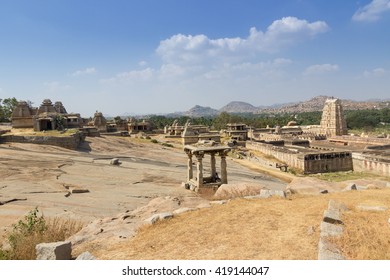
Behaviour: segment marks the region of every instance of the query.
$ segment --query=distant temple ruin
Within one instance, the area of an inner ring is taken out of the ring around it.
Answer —
[[[83,121],[79,114],[68,114],[65,108],[62,103],[58,101],[53,105],[50,99],[45,99],[42,103],[39,108],[34,108],[29,105],[26,101],[19,101],[16,107],[13,111],[11,119],[12,119],[12,128],[32,128],[36,131],[50,130],[54,130],[60,128],[79,128],[83,126]]]
[[[320,125],[300,126],[287,126],[272,128],[265,128],[250,131],[249,136],[251,140],[246,142],[246,147],[251,150],[259,151],[264,154],[271,156],[285,163],[285,166],[299,170],[304,174],[344,171],[348,171],[352,170],[369,172],[387,176],[390,176],[390,139],[385,139],[360,137],[347,135],[347,126],[343,111],[342,105],[339,99],[332,98],[327,100],[324,105]]]

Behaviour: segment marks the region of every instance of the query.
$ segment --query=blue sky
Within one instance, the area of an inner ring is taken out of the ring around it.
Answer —
[[[330,95],[342,98],[361,100],[373,98],[390,98],[390,0],[223,0],[100,0],[0,0],[0,98],[15,97],[20,100],[31,100],[36,107],[46,98],[63,103],[69,112],[78,112],[87,118],[97,110],[113,116],[127,112],[135,114],[164,113],[187,110],[197,104],[218,109],[231,101],[245,101],[256,106],[306,100],[318,95]]]

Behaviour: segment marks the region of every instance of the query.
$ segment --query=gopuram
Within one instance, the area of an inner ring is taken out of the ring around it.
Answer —
[[[197,192],[202,188],[209,188],[216,189],[223,184],[227,184],[228,181],[227,176],[227,165],[226,158],[227,154],[230,150],[229,146],[219,145],[212,141],[209,142],[203,141],[192,145],[188,145],[184,146],[184,150],[188,156],[188,160],[187,179],[186,188],[190,189]],[[204,173],[204,167],[203,160],[206,156],[210,158],[210,175],[205,177]],[[216,162],[216,156],[220,157],[220,178],[217,171]],[[196,177],[194,177],[193,170],[193,156],[195,156],[197,169],[196,173]]]

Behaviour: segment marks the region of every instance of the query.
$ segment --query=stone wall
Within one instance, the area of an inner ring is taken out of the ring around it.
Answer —
[[[355,144],[374,145],[390,145],[390,139],[382,138],[367,137],[349,136],[335,136],[327,139],[330,141],[337,142],[344,142],[349,144],[347,145]]]
[[[285,162],[290,167],[296,168],[306,174],[332,172],[353,170],[353,162],[351,153],[347,152],[314,153],[304,152],[300,152],[288,149],[284,147],[276,146],[269,144],[254,142],[247,142],[247,148],[250,149],[259,151],[267,155],[273,156],[279,160]]]
[[[388,158],[383,158],[376,156],[368,154],[360,153],[352,153],[354,170],[357,171],[368,172],[373,173],[384,176],[390,176],[390,159]]]
[[[303,171],[304,169],[304,161],[302,155],[301,155],[297,152],[292,151],[286,148],[278,146],[274,146],[270,144],[261,143],[257,142],[253,142],[247,141],[246,146],[249,149],[259,151],[267,155],[273,156],[279,160],[284,162],[288,164],[289,166]]]
[[[304,164],[304,174],[317,173],[332,172],[345,171],[349,171],[353,170],[352,154],[348,152],[330,152],[332,153],[310,154],[306,154]]]
[[[33,118],[31,117],[13,117],[12,120],[12,127],[15,128],[32,128],[33,126]]]
[[[81,133],[76,133],[70,136],[57,137],[55,136],[33,136],[11,135],[5,135],[0,137],[0,142],[3,143],[11,142],[18,143],[28,143],[37,144],[50,145],[57,146],[69,149],[77,149],[80,143],[84,141],[85,136]]]

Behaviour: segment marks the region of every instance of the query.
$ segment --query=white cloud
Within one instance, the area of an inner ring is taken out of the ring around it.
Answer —
[[[149,64],[145,61],[143,60],[139,62],[138,65],[142,67],[143,67]]]
[[[366,70],[367,71],[364,71],[363,75],[365,78],[378,77],[382,77],[386,74],[386,70],[382,68],[377,68],[375,69],[374,69],[370,71]]]
[[[317,65],[312,65],[306,68],[303,74],[306,75],[311,75],[327,73],[331,72],[335,72],[339,70],[339,66],[336,64],[315,64]]]
[[[91,68],[81,69],[83,70],[78,70],[72,73],[71,76],[80,76],[93,74],[97,72],[97,70],[93,67],[89,67]]]
[[[265,32],[260,31],[253,27],[250,30],[248,37],[244,38],[237,37],[235,38],[227,38],[211,39],[202,34],[193,36],[189,35],[177,34],[165,40],[161,41],[156,51],[165,63],[184,64],[198,64],[212,60],[226,61],[228,59],[236,62],[254,54],[262,52],[272,53],[295,44],[300,41],[310,38],[318,34],[329,31],[328,25],[323,21],[310,22],[293,17],[285,17],[275,21],[269,26]]]
[[[352,18],[355,21],[365,21],[370,22],[374,21],[379,20],[381,15],[386,12],[390,11],[390,0],[371,0],[373,1],[363,7],[358,9],[355,13]]]
[[[155,71],[154,69],[150,68],[144,68],[146,69],[138,70],[134,70],[126,72],[123,72],[118,74],[114,77],[106,79],[102,79],[101,82],[104,83],[115,83],[136,82],[144,82],[149,80],[153,78]]]

